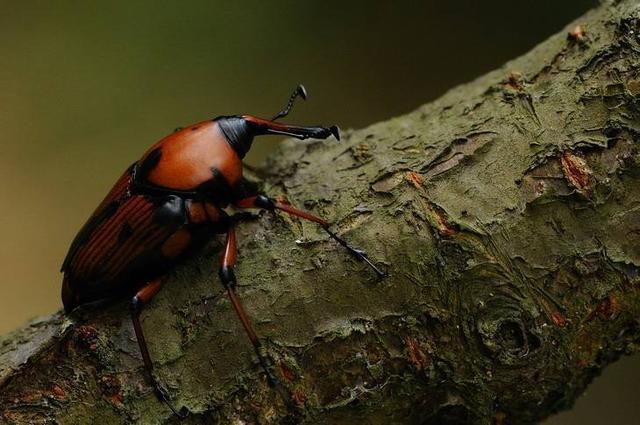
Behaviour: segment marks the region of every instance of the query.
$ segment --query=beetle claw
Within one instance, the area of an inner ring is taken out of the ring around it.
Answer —
[[[369,259],[366,251],[358,248],[351,247],[350,251],[355,258],[359,261],[363,261],[374,270],[377,275],[379,279],[383,278],[387,275],[382,271]]]
[[[329,129],[331,133],[336,139],[336,140],[340,141],[340,137],[339,128],[336,126],[334,125],[329,128]]]
[[[172,412],[176,416],[180,419],[184,419],[189,415],[189,410],[184,406],[179,410],[176,409],[170,401],[168,394],[164,388],[160,385],[154,377],[152,377],[154,390],[156,397],[168,407]]]

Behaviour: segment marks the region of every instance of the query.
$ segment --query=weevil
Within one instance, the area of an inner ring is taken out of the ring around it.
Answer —
[[[283,135],[303,140],[309,138],[326,139],[333,135],[339,141],[338,126],[295,126],[275,122],[289,114],[297,97],[306,98],[305,88],[299,84],[281,111],[269,120],[250,115],[221,116],[179,129],[154,144],[126,170],[75,237],[61,268],[63,273],[62,298],[65,310],[69,312],[81,305],[99,300],[130,296],[132,322],[144,365],[145,376],[159,398],[178,416],[185,416],[175,408],[153,374],[153,365],[140,320],[140,312],[160,290],[167,274],[177,263],[192,255],[216,234],[226,234],[226,242],[222,254],[219,277],[255,351],[258,359],[272,385],[276,383],[262,346],[237,294],[234,270],[237,261],[235,225],[243,218],[242,213],[230,214],[227,210],[229,206],[238,209],[256,208],[271,211],[279,211],[316,223],[356,258],[367,263],[379,277],[385,275],[367,256],[365,252],[353,247],[331,230],[329,222],[308,212],[258,193],[243,176],[243,159],[251,147],[254,137],[262,135]]]

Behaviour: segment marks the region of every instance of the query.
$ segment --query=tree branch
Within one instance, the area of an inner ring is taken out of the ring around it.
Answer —
[[[350,423],[457,424],[479,423],[530,424],[570,405],[600,369],[623,353],[637,351],[640,334],[640,119],[638,104],[640,89],[640,10],[636,1],[615,1],[604,3],[522,57],[405,116],[346,133],[340,144],[287,142],[269,161],[263,189],[333,220],[337,232],[367,250],[391,275],[381,282],[313,225],[266,213],[240,227],[239,291],[283,382],[280,392],[269,388],[217,279],[219,240],[175,272],[142,318],[158,376],[176,405],[188,408],[192,415],[183,423]],[[69,423],[176,422],[144,381],[126,302],[96,310],[86,309],[69,317],[58,314],[8,335],[0,343],[0,417],[8,423]]]

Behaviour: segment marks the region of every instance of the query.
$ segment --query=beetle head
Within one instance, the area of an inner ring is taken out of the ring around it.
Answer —
[[[321,126],[303,127],[283,124],[275,121],[287,116],[292,109],[296,98],[306,99],[307,93],[304,87],[300,84],[296,88],[291,95],[285,107],[270,120],[264,119],[249,115],[237,116],[223,116],[215,118],[228,142],[242,160],[251,147],[254,136],[261,135],[279,135],[298,138],[302,140],[310,138],[325,139],[333,135],[338,141],[340,138],[338,126],[323,127]]]

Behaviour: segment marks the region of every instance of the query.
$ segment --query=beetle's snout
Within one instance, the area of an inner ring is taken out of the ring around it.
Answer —
[[[334,126],[329,127],[329,129],[331,133],[335,138],[336,140],[340,141],[340,134],[339,127],[335,126],[337,125],[332,125]]]
[[[252,130],[254,135],[279,135],[293,137],[302,140],[311,138],[326,139],[333,135],[338,140],[340,139],[338,126],[323,127],[325,126],[298,126],[285,124],[266,120],[251,116],[242,117],[248,122]]]
[[[303,128],[306,132],[304,131],[297,135],[294,135],[294,137],[298,137],[300,139],[312,138],[321,139],[326,139],[330,137],[330,136],[334,136],[336,140],[340,141],[340,137],[339,128],[334,125],[329,127],[309,127],[305,129]]]
[[[296,127],[292,126],[287,129],[285,134],[295,137],[301,140],[310,138],[321,139],[326,139],[331,136],[335,137],[336,140],[340,141],[340,134],[338,126],[332,125],[334,126],[326,127],[319,126],[315,127]]]
[[[322,139],[326,139],[333,135],[338,140],[340,140],[340,135],[339,128],[334,125],[329,127],[319,126],[310,126],[306,127],[283,124],[249,115],[242,116],[231,116],[215,118],[225,137],[231,146],[242,159],[244,157],[251,147],[254,136],[263,135],[279,135],[293,137],[302,140],[311,138]]]

